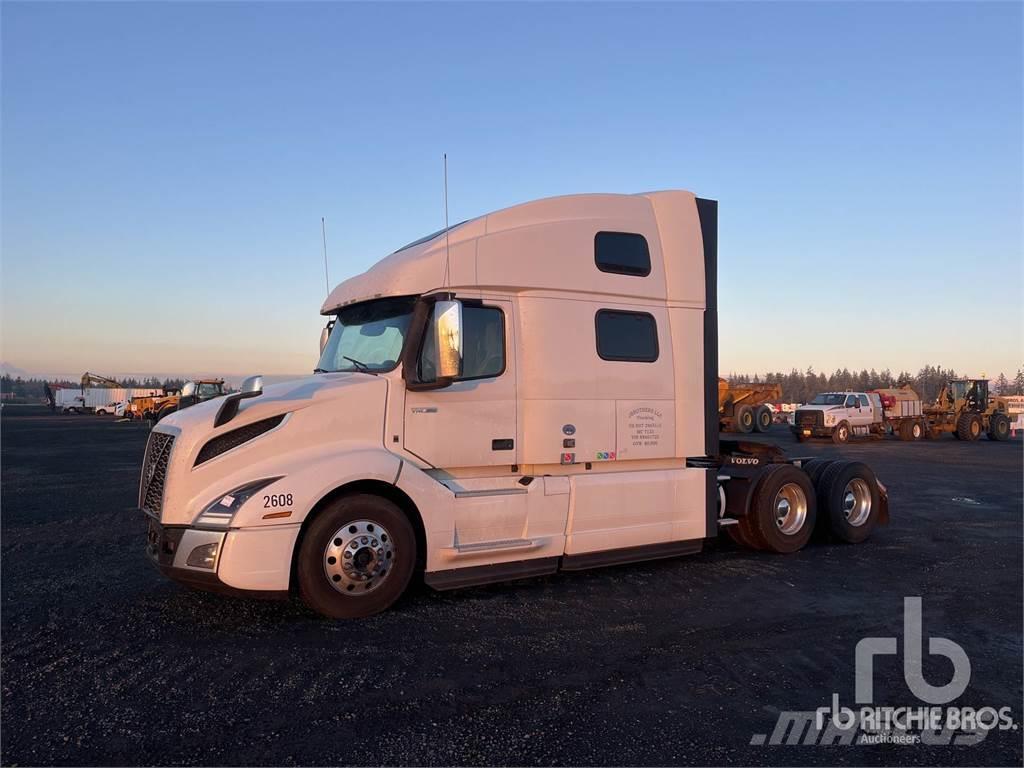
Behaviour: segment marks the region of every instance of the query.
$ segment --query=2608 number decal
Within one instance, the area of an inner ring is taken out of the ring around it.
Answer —
[[[285,494],[278,494],[264,495],[264,508],[292,507],[293,503],[293,496],[290,492]]]

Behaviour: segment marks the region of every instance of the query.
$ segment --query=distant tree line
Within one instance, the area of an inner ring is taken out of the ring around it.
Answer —
[[[45,386],[78,389],[81,381],[61,380],[48,380],[34,377],[28,378],[17,377],[13,378],[5,373],[0,379],[0,392],[9,393],[9,397],[41,400],[45,398]],[[178,378],[170,378],[162,380],[152,376],[140,380],[134,377],[117,380],[123,388],[180,388],[184,383],[186,379]]]
[[[897,387],[908,383],[924,401],[934,401],[943,385],[951,379],[957,378],[955,371],[937,366],[926,365],[915,374],[905,371],[893,374],[890,369],[851,371],[847,368],[839,369],[830,374],[818,373],[811,367],[803,372],[793,368],[788,374],[779,372],[756,375],[730,373],[726,378],[732,383],[747,382],[782,384],[782,402],[805,403],[822,391],[866,390]],[[1024,395],[1024,370],[1019,368],[1012,382],[1002,373],[993,381],[991,390],[994,394],[1011,395]]]

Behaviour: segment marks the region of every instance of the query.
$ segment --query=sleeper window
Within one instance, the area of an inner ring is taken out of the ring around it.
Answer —
[[[490,378],[501,375],[505,368],[504,316],[501,310],[493,307],[464,305],[462,309],[463,343],[463,368],[460,380]],[[430,382],[435,381],[437,365],[436,336],[432,321],[426,333],[420,358],[419,377],[421,381]]]
[[[618,232],[598,232],[595,237],[595,261],[599,271],[634,276],[648,276],[652,270],[647,240],[641,234]]]
[[[645,362],[653,362],[657,360],[659,352],[656,323],[654,317],[648,313],[613,310],[598,310],[596,317],[596,332],[597,352],[602,359],[612,361]]]

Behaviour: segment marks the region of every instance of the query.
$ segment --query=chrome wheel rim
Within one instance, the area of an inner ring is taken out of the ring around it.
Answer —
[[[846,427],[839,427],[839,436],[841,441],[845,442],[847,438],[848,432]]]
[[[775,497],[774,504],[775,523],[780,532],[786,535],[793,535],[802,529],[806,520],[808,507],[807,498],[802,488],[797,483],[787,483],[780,488]]]
[[[916,439],[920,438],[922,432],[920,424],[915,423],[912,427],[912,436]]]
[[[871,512],[871,493],[866,481],[860,478],[853,478],[845,487],[843,497],[843,509],[844,517],[851,526],[858,527],[866,522]]]
[[[323,562],[325,574],[330,584],[344,595],[361,596],[378,589],[388,578],[394,563],[394,544],[390,533],[376,521],[360,520],[348,523],[336,531],[325,547]]]

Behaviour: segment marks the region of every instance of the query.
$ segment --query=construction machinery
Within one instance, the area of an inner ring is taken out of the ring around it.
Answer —
[[[718,379],[718,403],[720,430],[744,433],[767,431],[773,422],[774,412],[768,403],[780,401],[782,394],[781,384],[739,383],[731,383],[722,377]]]
[[[165,389],[164,394],[150,397],[134,398],[131,405],[131,414],[133,418],[148,419],[159,421],[169,414],[200,402],[224,395],[224,379],[198,379],[185,383],[181,389],[173,388]]]
[[[108,377],[93,374],[89,372],[85,372],[81,378],[81,387],[83,390],[94,387],[103,388],[121,388],[122,384],[115,380]]]
[[[933,404],[924,406],[924,412],[928,420],[929,437],[937,438],[944,432],[950,432],[958,439],[970,441],[977,440],[984,431],[991,440],[1003,441],[1009,438],[1011,421],[1008,402],[1005,398],[990,394],[988,379],[958,379],[950,381],[944,386]]]

